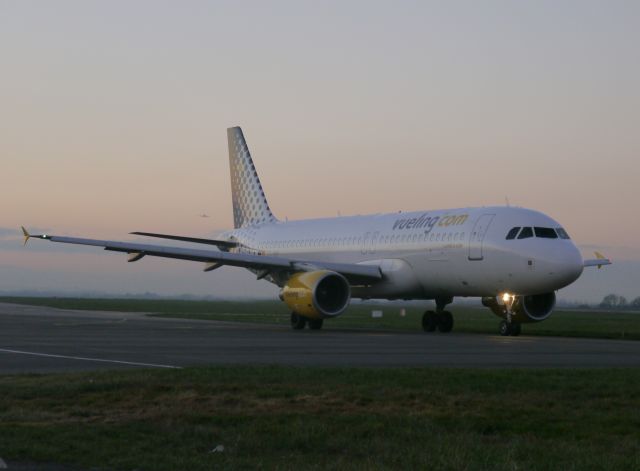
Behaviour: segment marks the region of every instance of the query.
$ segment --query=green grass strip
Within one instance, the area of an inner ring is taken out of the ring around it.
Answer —
[[[58,463],[86,467],[151,470],[268,469],[288,470],[309,469],[598,470],[640,470],[640,369],[524,370],[313,368],[266,367],[211,367],[173,371],[148,370],[0,377],[0,456],[9,461]],[[211,452],[217,445],[224,445],[224,452]]]

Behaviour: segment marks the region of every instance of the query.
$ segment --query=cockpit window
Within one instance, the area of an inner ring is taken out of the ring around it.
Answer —
[[[506,237],[506,240],[510,240],[515,239],[517,235],[520,230],[520,227],[513,227],[508,233]]]
[[[561,239],[570,239],[570,237],[566,231],[562,228],[556,228],[556,231]]]
[[[534,236],[533,231],[534,230],[530,227],[524,227],[518,236],[518,239],[522,239],[531,238]]]
[[[540,238],[557,239],[558,235],[557,234],[553,228],[541,227],[536,227],[534,228],[536,237]]]

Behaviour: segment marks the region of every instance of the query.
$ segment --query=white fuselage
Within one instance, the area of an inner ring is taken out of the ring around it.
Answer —
[[[270,223],[232,230],[225,237],[241,244],[239,251],[267,255],[279,255],[294,259],[331,262],[373,264],[380,266],[384,280],[369,286],[353,287],[353,297],[395,299],[428,299],[453,296],[494,296],[506,292],[529,295],[551,292],[569,285],[582,274],[583,262],[580,252],[570,239],[558,237],[552,238],[536,236],[535,228],[558,230],[562,225],[542,213],[524,208],[506,207],[485,207],[345,217]],[[532,228],[532,237],[506,239],[508,234],[515,227]]]

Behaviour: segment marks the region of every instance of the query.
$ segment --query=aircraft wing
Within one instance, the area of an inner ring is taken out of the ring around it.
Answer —
[[[597,258],[595,259],[590,259],[584,260],[584,267],[588,267],[597,266],[599,270],[602,266],[612,264],[611,260],[605,257],[600,253],[599,252],[595,252],[595,254]]]
[[[101,247],[105,250],[128,253],[130,262],[134,262],[146,256],[152,256],[202,262],[206,263],[204,271],[210,271],[224,265],[256,269],[261,271],[259,278],[266,276],[272,271],[296,272],[323,269],[339,272],[353,284],[368,284],[379,280],[383,277],[378,266],[368,265],[325,262],[293,259],[277,256],[269,256],[240,253],[223,252],[215,250],[207,250],[113,241],[69,237],[50,235],[31,235],[22,227],[26,243],[31,238],[37,238],[54,242]]]
[[[129,234],[158,238],[182,241],[193,243],[202,244],[213,245],[219,247],[228,248],[232,248],[237,246],[238,244],[235,242],[220,240],[198,238],[181,236],[164,234],[153,233],[143,232],[132,232]]]

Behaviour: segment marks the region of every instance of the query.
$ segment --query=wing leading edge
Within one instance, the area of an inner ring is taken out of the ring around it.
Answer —
[[[368,284],[381,279],[382,275],[378,266],[290,259],[284,257],[225,252],[218,251],[153,245],[114,241],[79,238],[50,235],[31,235],[22,227],[25,243],[31,238],[36,238],[61,243],[102,247],[106,250],[126,253],[130,254],[129,261],[136,261],[146,256],[152,256],[201,262],[206,263],[205,272],[220,266],[225,265],[262,270],[292,272],[309,271],[324,269],[338,272],[347,278],[351,284]]]
[[[130,234],[164,239],[175,240],[193,243],[211,245],[223,248],[232,248],[238,245],[236,242],[221,240],[198,238],[156,233],[140,232],[131,232]]]

